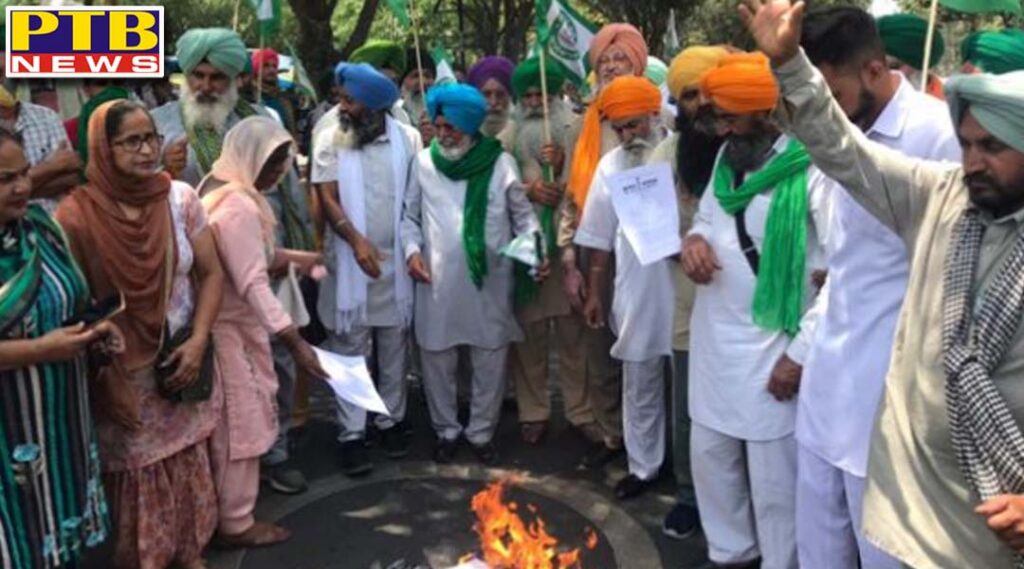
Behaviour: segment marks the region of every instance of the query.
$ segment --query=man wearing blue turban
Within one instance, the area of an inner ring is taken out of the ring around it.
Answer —
[[[242,38],[236,32],[223,28],[198,28],[187,31],[178,39],[176,56],[185,77],[180,100],[167,103],[155,109],[151,113],[158,131],[164,137],[163,163],[167,171],[176,179],[197,187],[220,156],[224,134],[244,118],[252,115],[273,116],[265,107],[250,103],[239,96],[238,76],[245,70],[249,56]],[[290,249],[312,250],[313,244],[307,198],[300,185],[297,172],[293,169],[277,188],[265,194],[276,216],[277,246]],[[288,423],[282,421],[277,443],[264,459],[265,471],[275,490],[293,493],[304,490],[305,482],[297,471],[286,468]],[[289,417],[294,378],[286,373],[279,373],[279,418]],[[295,369],[286,349],[274,350],[277,370]]]
[[[771,58],[782,96],[775,115],[792,137],[804,143],[816,167],[835,181],[869,214],[904,241],[911,260],[907,287],[870,444],[862,518],[865,537],[908,567],[1020,567],[1024,558],[1024,386],[1020,372],[1024,365],[1024,235],[1024,72],[955,76],[946,82],[945,93],[963,152],[962,165],[920,161],[871,141],[847,120],[826,82],[799,49],[803,5],[777,0],[767,3],[749,1],[740,11],[761,49]]]
[[[405,373],[413,300],[413,283],[401,261],[405,258],[398,233],[412,162],[422,147],[419,131],[394,119],[388,112],[400,97],[396,83],[369,64],[340,63],[334,72],[339,98],[332,123],[317,130],[310,178],[320,197],[326,219],[323,243],[328,276],[321,284],[317,310],[329,334],[327,345],[332,352],[356,356],[369,355],[373,345],[377,355],[377,388],[390,413],[373,418],[387,456],[398,458],[408,453],[408,440],[396,425],[404,420],[406,405]],[[339,400],[337,410],[342,471],[349,476],[364,474],[372,468],[365,445],[367,414],[363,409]]]
[[[470,85],[450,84],[433,87],[427,94],[427,109],[437,134],[430,147],[418,154],[413,164],[401,234],[409,273],[418,281],[415,306],[415,330],[420,349],[428,407],[438,440],[434,456],[439,463],[453,460],[460,436],[464,435],[483,464],[494,465],[498,456],[492,442],[505,389],[506,358],[510,343],[523,340],[513,312],[513,261],[498,252],[517,236],[539,236],[539,223],[520,183],[513,158],[504,152],[497,140],[477,134],[487,112],[487,103],[482,94]],[[456,366],[459,346],[469,346],[473,370],[470,419],[465,429],[458,421],[456,399]],[[545,262],[539,274],[547,272]]]

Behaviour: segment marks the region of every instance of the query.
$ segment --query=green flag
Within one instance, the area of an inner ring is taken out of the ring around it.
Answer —
[[[1021,6],[1021,0],[940,0],[940,4],[945,7],[953,10],[970,13],[992,13],[996,12],[1009,13],[1017,15],[1024,15]]]
[[[452,57],[444,45],[438,42],[433,44],[431,48],[430,55],[434,61],[436,70],[435,75],[435,84],[439,85],[458,82],[452,63]]]
[[[401,26],[408,28],[411,24],[411,20],[408,9],[408,0],[386,0],[386,6],[394,15],[399,22]]]
[[[302,62],[299,58],[296,50],[291,42],[284,40],[292,60],[291,78],[296,87],[306,92],[315,103],[319,102],[315,87],[310,79],[306,70]]]
[[[281,0],[250,0],[250,2],[256,12],[257,19],[260,23],[260,34],[265,37],[275,34],[279,30],[281,21]]]
[[[548,56],[563,67],[567,73],[568,78],[578,85],[584,85],[588,72],[586,60],[590,46],[597,31],[597,27],[572,8],[566,0],[536,0],[537,31],[538,43],[546,48]]]

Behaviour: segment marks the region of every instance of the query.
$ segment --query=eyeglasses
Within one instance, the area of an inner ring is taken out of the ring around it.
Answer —
[[[113,142],[113,146],[118,146],[130,152],[139,152],[142,148],[145,145],[158,150],[162,145],[164,141],[164,136],[154,133],[148,133],[144,135],[134,135],[122,140]]]

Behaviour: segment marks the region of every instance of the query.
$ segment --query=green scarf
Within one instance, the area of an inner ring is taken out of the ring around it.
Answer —
[[[78,118],[77,149],[83,164],[88,164],[88,127],[91,116],[98,107],[104,103],[115,100],[122,99],[129,99],[131,96],[128,90],[117,86],[108,86],[87,101],[82,107]]]
[[[761,170],[749,176],[739,188],[733,189],[736,174],[724,159],[720,161],[714,175],[714,193],[720,205],[728,214],[733,215],[747,207],[753,198],[761,193],[774,188],[768,215],[753,304],[753,319],[756,324],[768,330],[781,330],[792,336],[798,333],[804,302],[806,251],[806,219],[808,214],[807,173],[811,160],[805,148],[794,139],[782,154],[775,157]]]
[[[457,181],[467,181],[462,230],[462,238],[471,280],[478,289],[482,288],[484,278],[487,274],[487,255],[485,239],[485,226],[488,201],[488,190],[496,162],[503,152],[501,144],[494,138],[484,137],[459,161],[450,161],[443,156],[436,138],[431,144],[431,158],[434,165],[445,177]]]

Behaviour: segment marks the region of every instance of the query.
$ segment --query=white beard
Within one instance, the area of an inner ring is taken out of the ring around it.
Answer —
[[[545,144],[544,137],[544,128],[543,111],[539,108],[536,113],[518,109],[514,116],[518,124],[516,136],[516,145],[521,157],[540,161],[541,150]],[[574,116],[570,108],[561,100],[557,98],[551,101],[549,108],[552,141],[564,148],[568,148],[568,132],[565,126],[572,123]]]
[[[650,137],[645,139],[635,139],[623,147],[626,152],[626,158],[627,168],[634,168],[646,165],[650,157],[654,150],[663,138],[658,130],[652,129]]]
[[[358,138],[356,134],[355,129],[339,126],[336,131],[333,141],[336,148],[343,150],[357,150],[359,146]]]
[[[445,159],[453,162],[457,162],[466,156],[475,143],[475,142],[471,137],[467,136],[456,146],[449,148],[439,144],[440,153]]]
[[[219,132],[225,131],[228,118],[235,108],[239,99],[238,86],[233,81],[227,92],[220,96],[216,103],[202,103],[198,101],[198,94],[192,91],[186,81],[181,87],[181,106],[186,127],[191,128],[197,126],[214,128]]]
[[[480,129],[481,133],[489,137],[495,137],[504,130],[509,123],[511,116],[511,111],[507,109],[501,112],[488,113]]]

